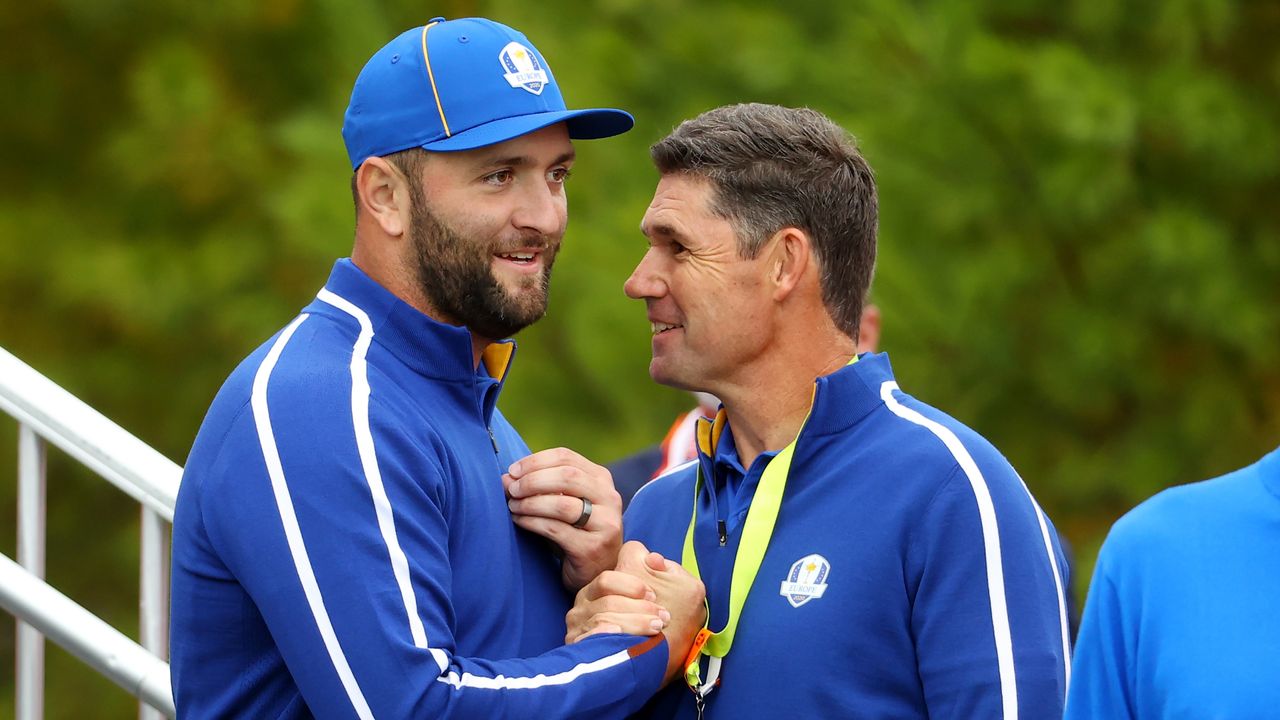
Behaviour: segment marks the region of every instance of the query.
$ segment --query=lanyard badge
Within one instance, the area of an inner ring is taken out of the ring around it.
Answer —
[[[799,435],[808,421],[807,415],[796,437],[772,459],[766,467],[750,504],[732,571],[727,622],[719,632],[711,631],[706,625],[699,631],[685,660],[684,682],[693,691],[698,712],[701,718],[706,696],[719,684],[721,662],[731,648],[746,599],[755,580],[774,531]],[[701,579],[694,543],[694,529],[696,525],[698,501],[703,480],[702,466],[700,462],[695,482],[693,511],[685,538],[681,563],[690,574]],[[705,436],[708,448],[713,445],[717,428],[713,427],[699,427],[699,432],[710,430]],[[708,656],[708,677],[703,681],[700,661],[703,655]],[[852,365],[858,361],[856,354],[847,364]]]
[[[685,662],[685,682],[694,693],[700,711],[706,695],[718,684],[721,661],[731,648],[744,604],[757,575],[776,523],[796,442],[794,440],[769,462],[760,480],[743,526],[742,538],[735,558],[731,580],[728,618],[724,627],[716,633],[705,626],[697,634]],[[697,516],[697,500],[702,484],[702,472],[700,466],[695,484],[694,511],[686,534],[681,563],[694,577],[701,579],[693,539]],[[700,662],[702,654],[708,656],[708,678],[703,681]]]

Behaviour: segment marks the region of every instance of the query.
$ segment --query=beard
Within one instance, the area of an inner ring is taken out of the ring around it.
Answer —
[[[491,341],[510,337],[539,319],[545,314],[549,298],[549,282],[559,240],[545,235],[525,236],[514,242],[505,244],[495,241],[484,243],[455,232],[420,202],[412,207],[412,227],[410,235],[417,263],[417,280],[428,301],[445,319],[465,326],[474,334]],[[540,249],[544,265],[541,274],[522,277],[515,292],[508,291],[493,273],[492,264],[495,254],[529,248]]]

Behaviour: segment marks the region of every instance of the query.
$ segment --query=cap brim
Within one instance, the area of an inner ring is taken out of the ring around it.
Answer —
[[[623,110],[598,108],[547,112],[499,119],[452,135],[444,139],[427,143],[421,146],[426,150],[436,152],[464,151],[497,144],[561,122],[565,122],[571,139],[599,139],[621,134],[633,128],[634,118]]]

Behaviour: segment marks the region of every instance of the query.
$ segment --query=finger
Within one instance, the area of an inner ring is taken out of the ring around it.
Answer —
[[[575,602],[579,604],[588,603],[604,597],[613,596],[656,602],[656,595],[649,585],[639,578],[629,574],[615,570],[607,570],[601,573],[579,592]]]
[[[671,622],[672,616],[669,611],[653,602],[615,596],[610,596],[593,602],[576,604],[565,616],[566,626],[572,635],[575,627],[581,633],[594,622],[594,618],[608,617],[613,618],[658,618],[664,627]]]
[[[585,533],[589,531],[576,529],[563,520],[547,518],[533,515],[513,514],[512,519],[517,526],[549,540],[561,546],[561,550],[567,552],[564,547],[569,535],[573,533]]]
[[[617,566],[616,546],[604,541],[607,536],[593,530],[593,528],[579,529],[562,520],[531,515],[513,515],[512,520],[515,525],[549,540],[559,546],[564,556],[564,564],[584,570],[588,567],[592,568],[590,574],[574,586],[580,587],[608,568]],[[594,517],[591,526],[597,525]]]
[[[574,526],[585,506],[581,498],[569,496],[539,496],[518,501],[509,501],[513,519],[517,525],[558,543],[566,553],[581,552],[593,553],[592,548],[603,544],[609,547],[610,556],[606,565],[599,567],[600,571],[615,568],[618,562],[617,551],[621,539],[622,521],[621,515],[608,507],[601,508],[593,504],[592,512],[584,525],[580,528]]]
[[[667,622],[670,618],[670,614],[665,608],[655,602],[648,600],[616,595],[608,595],[575,608],[569,612],[575,613],[579,619],[602,614],[635,615],[646,615],[659,617]]]
[[[580,454],[567,448],[559,447],[545,450],[534,453],[514,463],[509,467],[508,472],[518,479],[524,475],[537,470],[550,468],[558,466],[572,466],[584,469],[592,467],[601,467],[588,460]]]
[[[564,555],[564,564],[583,571],[590,569],[590,573],[574,586],[584,585],[606,569],[617,567],[617,545],[609,540],[615,538],[620,529],[616,523],[606,524],[605,519],[598,519],[593,515],[589,525],[581,529],[573,527],[571,523],[559,518],[549,518],[536,515],[512,514],[513,524],[556,543]]]
[[[634,575],[643,576],[647,565],[646,557],[650,552],[640,541],[630,541],[623,544],[620,550],[616,567],[619,570],[628,572]]]
[[[514,480],[505,488],[512,497],[528,497],[541,494],[560,494],[589,497],[594,502],[605,499],[604,482],[598,478],[594,478],[582,469],[571,466],[556,466],[529,471],[519,476],[512,474]],[[607,476],[607,471],[601,470],[609,479],[610,489],[612,489],[611,476]]]
[[[561,518],[552,518],[539,515],[513,514],[512,519],[517,526],[555,542],[566,556],[583,560],[593,558],[605,564],[598,566],[597,572],[618,566],[615,544],[607,541],[621,530],[617,518],[611,521],[592,515],[588,525],[583,528],[575,528],[572,523]]]
[[[572,525],[583,513],[585,504],[581,497],[574,495],[536,495],[531,497],[521,498],[513,498],[508,501],[508,507],[513,514],[558,520]],[[594,506],[592,512],[592,519],[596,518]],[[595,527],[597,523],[590,523]]]
[[[566,636],[566,644],[573,644],[589,636],[599,634],[621,634],[623,631],[620,626],[609,624],[601,624],[591,630],[576,637]]]
[[[638,614],[602,613],[591,618],[584,627],[579,628],[577,639],[594,634],[604,633],[600,626],[618,628],[611,632],[640,636],[650,636],[662,632],[666,625],[662,619],[654,615]],[[567,636],[572,635],[572,630]]]
[[[650,552],[645,558],[646,565],[651,569],[657,572],[662,572],[668,570],[669,561],[659,553],[655,552]]]

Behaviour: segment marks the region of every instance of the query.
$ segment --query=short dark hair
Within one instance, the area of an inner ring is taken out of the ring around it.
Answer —
[[[875,260],[878,208],[873,173],[850,134],[818,111],[754,103],[719,107],[684,122],[650,148],[652,160],[662,175],[682,173],[704,178],[712,184],[712,212],[730,222],[737,236],[739,257],[754,258],[769,238],[785,227],[798,227],[810,236],[819,269],[823,301],[837,328],[856,340],[862,308],[871,283]]]
[[[408,182],[413,202],[418,202],[422,194],[422,185],[421,178],[423,168],[428,158],[428,151],[416,147],[382,156],[404,174]],[[351,190],[356,216],[360,214],[360,203],[356,181],[357,174],[353,173],[351,180]]]

